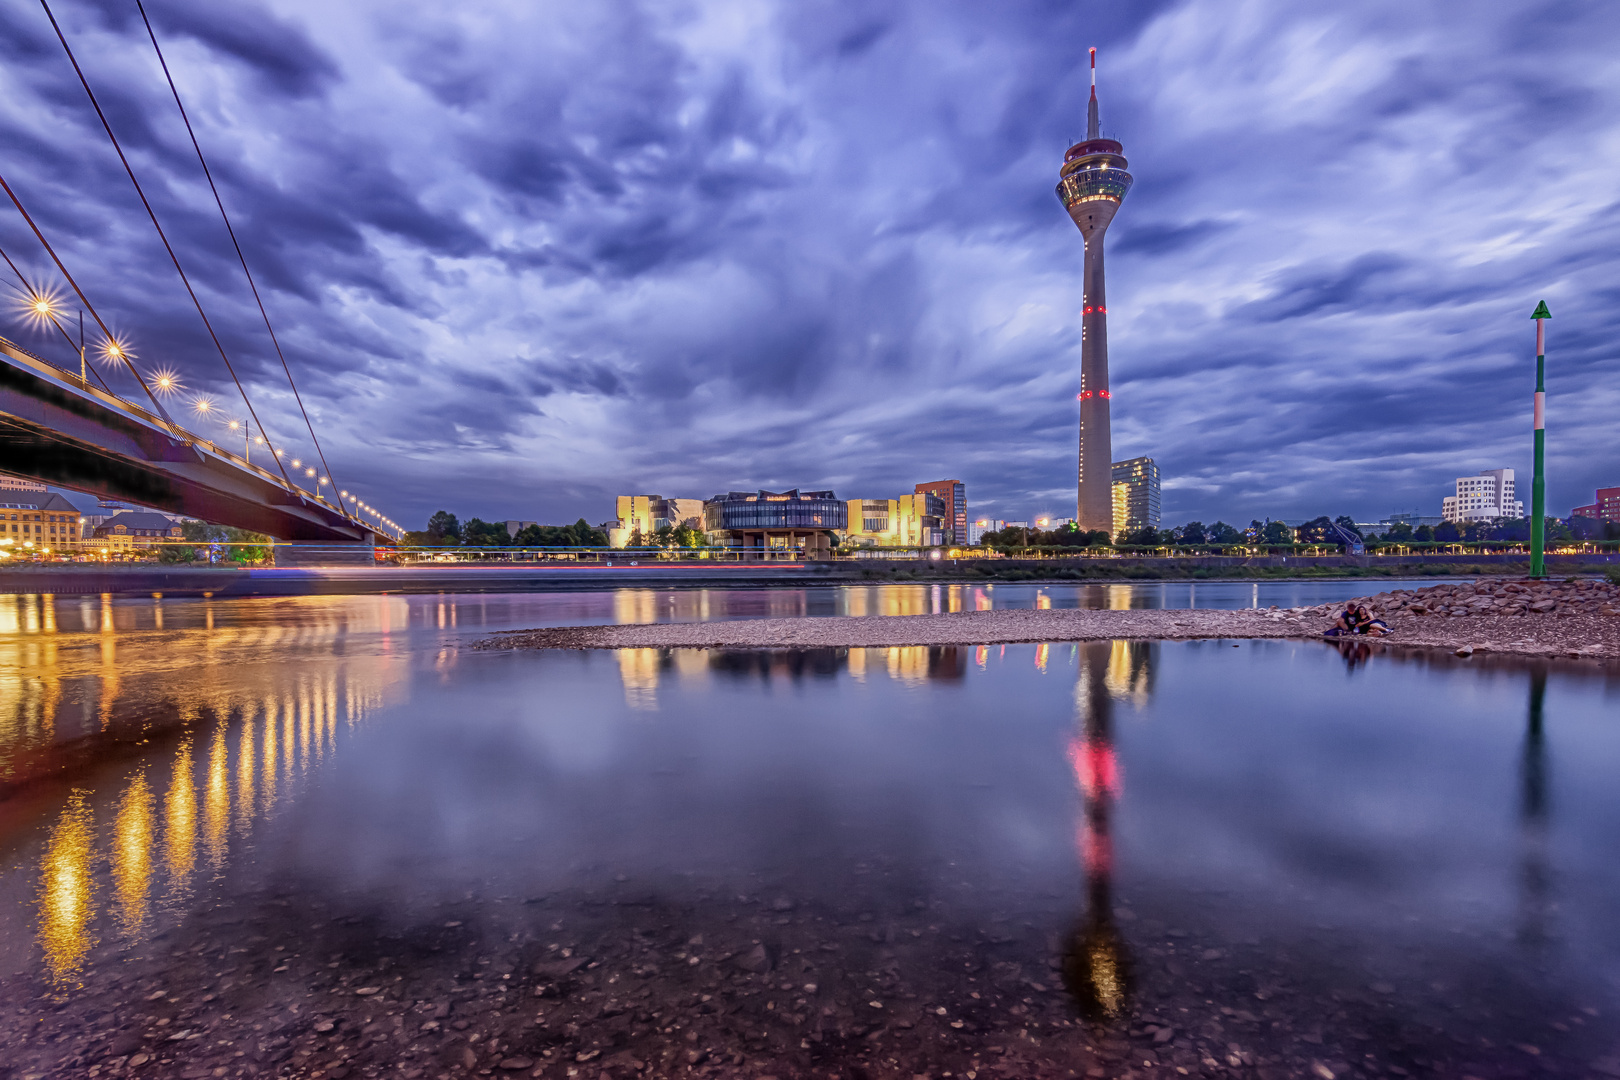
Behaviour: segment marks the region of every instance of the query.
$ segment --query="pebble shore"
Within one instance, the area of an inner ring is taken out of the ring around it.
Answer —
[[[1117,900],[1107,938],[1132,991],[1111,1016],[1078,1011],[1068,970],[1098,947],[1095,926],[1037,925],[1019,882],[962,882],[936,894],[906,893],[911,871],[890,858],[855,864],[838,901],[806,900],[777,888],[734,895],[721,881],[688,880],[679,899],[663,886],[621,878],[610,886],[532,898],[475,896],[400,926],[353,898],[205,908],[137,950],[100,949],[78,985],[36,997],[26,976],[0,980],[0,1075],[19,1080],[277,1078],[292,1080],[459,1080],[490,1076],[558,1080],[915,1080],[1085,1080],[1203,1077],[1221,1080],[1385,1080],[1418,1076],[1475,1077],[1479,1080],[1620,1076],[1620,1053],[1594,1003],[1524,994],[1510,1016],[1471,985],[1445,985],[1442,1010],[1421,988],[1385,982],[1358,948],[1322,927],[1305,939],[1221,936],[1233,914],[1168,913]],[[995,905],[980,922],[950,917],[968,895]]]
[[[1114,639],[1305,638],[1322,636],[1344,603],[1283,609],[1015,609],[904,616],[826,617],[552,628],[507,632],[478,641],[472,647],[485,650],[656,648],[798,648],[975,645]],[[1533,582],[1523,580],[1478,582],[1381,593],[1357,599],[1395,628],[1389,643],[1463,653],[1488,652],[1613,660],[1620,657],[1620,587],[1603,581]]]

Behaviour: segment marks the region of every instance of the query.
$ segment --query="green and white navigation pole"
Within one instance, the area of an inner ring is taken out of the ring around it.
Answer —
[[[1544,320],[1552,318],[1544,301],[1540,301],[1532,316],[1536,324],[1536,385],[1534,397],[1534,466],[1532,486],[1531,551],[1530,578],[1541,579],[1545,577],[1545,483],[1544,464],[1545,442],[1545,387],[1544,383],[1545,353]]]

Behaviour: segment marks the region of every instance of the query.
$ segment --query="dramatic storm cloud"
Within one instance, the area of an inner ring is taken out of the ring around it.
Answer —
[[[1562,513],[1620,477],[1613,418],[1620,409],[1620,64],[1620,8],[1595,2],[1308,5],[1280,0],[1188,0],[1178,3],[478,3],[150,0],[153,20],[339,480],[408,525],[441,507],[489,518],[606,519],[615,492],[703,497],[732,487],[832,486],[844,497],[894,497],[922,479],[962,478],[975,511],[1072,514],[1076,451],[1081,240],[1052,192],[1064,147],[1084,130],[1085,47],[1099,46],[1104,131],[1123,141],[1137,181],[1108,238],[1115,456],[1153,455],[1164,470],[1166,522],[1351,513],[1362,520],[1417,506],[1435,514],[1453,476],[1507,465],[1528,472],[1533,305],[1551,305],[1550,509]],[[98,305],[150,367],[169,366],[228,406],[235,392],[38,4],[9,0],[0,9],[0,168]],[[54,9],[276,441],[307,457],[308,441],[132,0],[55,0]],[[59,281],[17,214],[4,208],[0,244],[32,277]],[[6,309],[0,332],[64,362],[69,352]]]

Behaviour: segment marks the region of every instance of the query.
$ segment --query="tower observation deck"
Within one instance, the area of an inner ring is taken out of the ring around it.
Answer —
[[[1103,245],[1106,230],[1133,181],[1120,142],[1101,137],[1095,75],[1095,48],[1090,50],[1092,86],[1088,109],[1087,138],[1067,150],[1055,193],[1084,237],[1084,253],[1077,523],[1081,529],[1113,531],[1111,432]]]

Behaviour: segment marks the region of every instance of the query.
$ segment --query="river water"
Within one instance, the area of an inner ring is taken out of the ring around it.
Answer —
[[[1304,641],[1109,642],[972,648],[484,653],[466,647],[491,630],[573,623],[836,614],[895,615],[981,607],[1298,606],[1366,592],[1356,583],[946,586],[229,600],[0,597],[0,1076],[906,1076],[1620,1076],[1620,680],[1590,667],[1466,660]]]

